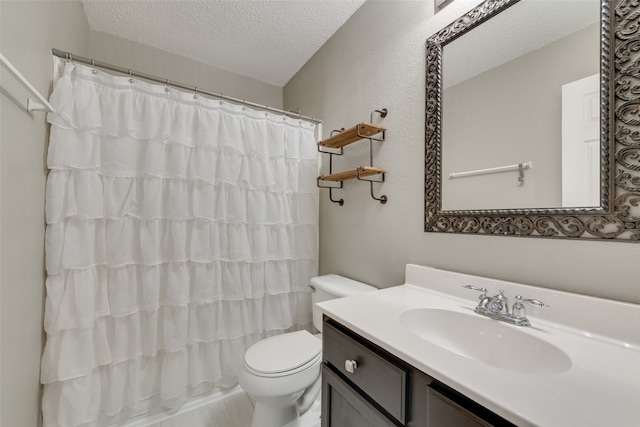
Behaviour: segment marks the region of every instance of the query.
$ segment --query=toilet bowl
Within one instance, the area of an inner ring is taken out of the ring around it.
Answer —
[[[310,427],[319,425],[319,420],[306,420],[303,416],[313,404],[320,397],[322,349],[321,334],[313,335],[305,330],[282,334],[268,338],[255,344],[247,350],[239,376],[239,382],[241,386],[254,402],[254,412],[251,427]],[[322,325],[322,315],[314,303],[377,290],[369,285],[336,275],[331,274],[312,278],[309,286],[315,291],[312,295],[314,326],[321,331]]]
[[[240,374],[240,385],[254,401],[254,411],[252,427],[299,426],[297,422],[299,415],[305,412],[319,394],[320,385],[321,349],[321,340],[307,331],[298,331],[268,338],[259,342],[250,348],[245,355],[244,364]],[[306,392],[307,398],[301,399]]]

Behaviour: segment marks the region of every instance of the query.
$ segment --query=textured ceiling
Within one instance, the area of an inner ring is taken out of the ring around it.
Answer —
[[[82,0],[84,10],[91,30],[107,33],[183,56],[226,70],[282,87],[344,23],[366,0],[145,0]]]

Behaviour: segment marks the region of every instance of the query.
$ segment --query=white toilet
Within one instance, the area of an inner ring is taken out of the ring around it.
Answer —
[[[313,406],[318,410],[317,405],[313,405],[320,395],[321,384],[320,377],[322,354],[322,343],[320,335],[313,335],[305,330],[270,337],[255,344],[247,350],[239,377],[240,385],[255,403],[255,407],[251,427],[306,427],[318,424],[312,420],[307,421],[303,415]],[[314,290],[312,297],[313,324],[320,332],[322,327],[322,314],[315,304],[323,301],[378,290],[374,287],[334,274],[311,278],[310,287]]]

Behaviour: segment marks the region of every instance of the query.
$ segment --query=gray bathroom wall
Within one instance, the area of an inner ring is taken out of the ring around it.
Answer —
[[[48,130],[43,112],[28,113],[25,107],[28,94],[4,68],[1,73],[0,118],[0,235],[0,386],[1,402],[0,426],[28,427],[40,425],[40,358],[43,346],[44,258],[44,203]],[[0,51],[28,79],[39,92],[48,97],[51,88],[52,66],[50,50],[54,45],[63,46],[80,54],[89,54],[89,28],[79,2],[61,1],[4,1],[0,2]]]
[[[381,287],[403,284],[405,263],[414,263],[478,275],[521,282],[539,286],[626,301],[640,303],[640,278],[636,267],[640,255],[640,243],[538,239],[492,236],[424,233],[425,44],[428,37],[480,2],[456,0],[434,17],[432,1],[368,0],[284,88],[285,109],[300,108],[306,114],[322,118],[325,138],[334,129],[352,126],[361,121],[368,121],[371,109],[386,107],[390,114],[381,122],[388,127],[386,142],[374,143],[374,164],[389,170],[385,183],[374,187],[376,194],[387,194],[389,201],[385,206],[371,199],[367,182],[346,181],[344,190],[336,190],[333,195],[346,201],[342,207],[329,201],[328,190],[321,190],[320,219],[320,273],[338,273]],[[368,163],[368,142],[363,142],[345,147],[345,156],[333,160],[336,170]]]
[[[194,60],[101,32],[90,31],[90,47],[89,58],[153,75],[229,96],[276,108],[282,108],[283,96],[283,88],[273,85],[204,64]]]

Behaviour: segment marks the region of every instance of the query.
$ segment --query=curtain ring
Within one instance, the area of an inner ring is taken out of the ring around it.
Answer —
[[[220,93],[219,98],[220,96],[220,105],[223,105],[224,104],[224,100],[225,98],[223,93]]]
[[[246,111],[246,99],[243,99],[242,102],[242,110],[245,111]]]
[[[197,99],[198,97],[198,88],[196,87],[194,87],[194,99]]]
[[[132,76],[132,70],[130,69],[129,68],[128,73],[130,77],[129,81],[130,83],[134,83],[134,80]]]
[[[95,67],[95,61],[93,58],[91,61],[92,68],[93,66],[92,73],[95,74],[97,73],[97,71]]]
[[[165,83],[166,87],[165,88],[165,92],[169,92],[170,91],[169,84],[169,79],[166,79]]]

